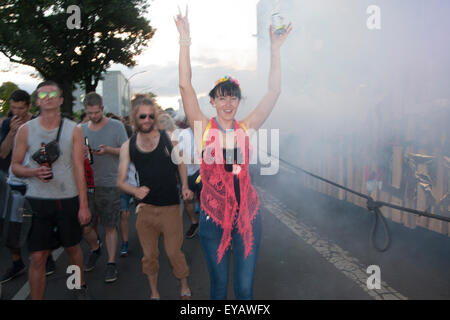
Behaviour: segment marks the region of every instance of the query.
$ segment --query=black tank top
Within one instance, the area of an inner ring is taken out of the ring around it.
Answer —
[[[141,202],[154,205],[161,206],[175,205],[180,203],[180,199],[177,184],[177,166],[171,161],[170,153],[172,148],[168,145],[170,142],[166,136],[165,131],[160,131],[160,138],[157,147],[151,152],[143,152],[138,149],[136,143],[137,134],[135,134],[131,137],[129,147],[130,159],[134,164],[139,177],[140,186],[145,186],[149,188],[150,192]]]

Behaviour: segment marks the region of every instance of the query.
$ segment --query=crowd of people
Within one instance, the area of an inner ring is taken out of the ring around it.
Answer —
[[[119,253],[122,258],[128,255],[129,218],[131,203],[137,201],[135,191],[123,192],[117,186],[120,148],[133,134],[135,125],[140,128],[136,118],[133,126],[128,117],[122,118],[111,113],[104,113],[103,98],[95,92],[87,94],[84,103],[84,115],[78,124],[60,115],[59,108],[62,103],[61,90],[56,82],[46,81],[37,86],[39,115],[30,114],[30,96],[25,90],[15,90],[10,97],[10,115],[2,121],[0,141],[0,164],[10,189],[18,191],[27,198],[34,211],[33,226],[29,234],[28,249],[30,253],[29,277],[32,299],[39,299],[43,297],[45,286],[45,277],[55,272],[55,263],[50,252],[60,246],[65,248],[72,262],[88,272],[94,269],[101,254],[104,241],[108,259],[105,268],[105,282],[115,282],[119,276],[115,265],[119,229],[122,243]],[[25,273],[26,266],[22,257],[22,248],[15,247],[16,239],[20,234],[20,229],[10,229],[7,244],[11,257],[11,267],[0,277],[0,283],[5,283]],[[157,107],[153,99],[144,95],[139,95],[132,102],[135,108],[140,100],[154,109],[155,120],[154,130],[164,132],[171,136],[177,127],[170,116]],[[54,141],[57,135],[60,154],[49,168],[35,161],[32,155],[41,151],[41,143]],[[130,162],[125,171],[126,183],[135,188],[139,186],[139,176],[134,164]],[[81,236],[92,249],[83,266],[79,246]],[[178,178],[172,171],[170,175],[175,185],[171,192],[173,204],[178,204]],[[194,223],[186,234],[186,238],[194,238],[198,228],[198,223]],[[185,279],[182,297],[190,297],[190,292]],[[184,199],[185,206],[194,207],[191,194]],[[99,237],[98,226],[104,227],[105,241]],[[187,184],[187,171],[178,177]],[[86,295],[86,287],[82,287],[77,296]],[[188,208],[191,219],[195,220],[195,212]],[[181,250],[182,236],[175,245]],[[175,206],[173,212],[179,212],[181,207]],[[200,189],[196,184],[197,200]],[[183,141],[186,148],[191,141]],[[167,177],[162,176],[161,181],[165,182]],[[179,122],[180,126],[184,126],[186,122]],[[152,185],[152,191],[159,189]],[[162,189],[161,194],[165,195],[166,191]],[[160,171],[158,163],[155,168]],[[166,156],[165,161],[171,163]],[[165,238],[170,239],[169,233]]]
[[[62,246],[68,255],[70,264],[79,266],[81,272],[81,288],[73,290],[78,298],[88,298],[88,292],[83,273],[96,269],[98,259],[106,250],[107,264],[104,268],[104,281],[108,283],[116,281],[120,275],[116,265],[117,252],[125,258],[128,254],[128,245],[130,202],[136,201],[136,230],[143,253],[142,270],[147,276],[151,292],[150,299],[159,300],[158,280],[159,262],[158,242],[161,235],[175,277],[180,280],[180,298],[188,300],[192,294],[188,282],[190,270],[182,249],[183,237],[192,238],[198,233],[209,271],[211,299],[226,299],[231,251],[234,256],[235,275],[234,286],[236,299],[253,299],[253,280],[261,236],[261,218],[259,212],[259,198],[250,181],[248,130],[259,128],[272,111],[281,89],[280,49],[291,30],[290,25],[284,34],[278,36],[271,27],[271,65],[268,91],[254,110],[243,121],[235,121],[235,116],[241,97],[241,89],[238,81],[228,76],[218,79],[210,93],[210,100],[218,115],[210,120],[200,110],[196,94],[191,83],[189,19],[180,13],[175,20],[180,37],[179,84],[186,120],[178,123],[179,131],[171,116],[157,107],[154,99],[146,95],[137,95],[132,99],[130,115],[125,119],[105,112],[102,96],[94,92],[88,93],[84,100],[84,112],[79,124],[61,115],[60,110],[63,101],[61,87],[55,82],[47,79],[36,87],[39,115],[30,114],[30,97],[24,90],[17,90],[10,96],[11,116],[2,122],[0,154],[3,171],[7,174],[10,187],[24,194],[33,212],[32,223],[27,242],[30,261],[28,275],[32,299],[43,299],[47,275],[56,268],[50,252]],[[8,243],[13,264],[2,277],[0,283],[4,283],[24,273],[26,269],[20,249]],[[191,221],[190,229],[183,236],[181,200]],[[80,247],[82,239],[90,246],[89,256],[85,260]],[[196,140],[193,130],[196,122],[201,124],[201,140]],[[99,235],[99,227],[104,229],[104,240]],[[119,231],[122,242],[119,248]]]

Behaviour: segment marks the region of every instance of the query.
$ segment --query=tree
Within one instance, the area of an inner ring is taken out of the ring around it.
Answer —
[[[136,64],[134,57],[140,54],[154,35],[155,29],[150,26],[150,21],[144,17],[149,7],[146,0],[1,0],[0,5],[0,50],[10,61],[34,67],[44,79],[50,79],[59,83],[63,89],[64,97],[63,112],[71,113],[74,99],[72,94],[76,83],[80,83],[82,87],[88,92],[95,90],[104,73],[112,63],[122,64],[130,67]],[[76,12],[68,11],[75,4],[79,9],[79,17]],[[73,20],[80,22],[78,30],[74,25]]]
[[[10,96],[12,92],[20,88],[14,83],[12,82],[4,82],[0,87],[0,116],[4,116],[7,115],[10,109]]]

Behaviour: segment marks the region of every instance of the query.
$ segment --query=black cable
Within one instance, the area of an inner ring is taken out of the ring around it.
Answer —
[[[278,157],[274,157],[280,159],[278,160],[282,162],[294,169],[300,171],[313,177],[317,179],[354,194],[367,200],[367,208],[369,211],[374,213],[374,218],[370,236],[370,240],[374,248],[380,252],[386,251],[390,245],[391,239],[388,227],[385,218],[379,209],[383,206],[385,206],[402,211],[409,212],[414,214],[444,221],[450,222],[450,218],[434,214],[431,214],[425,211],[421,211],[413,209],[401,207],[396,205],[380,201],[375,201],[369,196],[355,191],[307,171],[299,167],[294,165],[283,159]],[[378,221],[378,216],[380,217],[384,230],[385,235],[385,240],[384,244],[382,248],[377,247],[375,241],[375,234]],[[273,157],[271,154],[266,151],[263,151],[269,156]]]
[[[430,212],[415,210],[416,209],[407,208],[388,203],[380,201],[375,201],[372,199],[372,202],[379,204],[381,208],[381,206],[385,206],[402,211],[409,212],[418,215],[440,220],[450,222],[450,218],[439,215],[428,213]],[[314,174],[292,164],[287,161],[277,157],[280,161],[297,170],[307,174],[313,177],[330,184],[344,190],[366,199],[368,200],[372,198],[371,197],[367,195],[358,192],[321,177]],[[266,151],[265,151],[267,155],[276,158]]]
[[[372,228],[370,234],[370,241],[372,245],[377,251],[382,252],[386,251],[390,245],[391,239],[388,227],[385,218],[380,210],[381,204],[369,197],[367,204],[367,208],[369,211],[374,213]],[[377,247],[375,240],[376,231],[378,220],[378,216],[379,216],[383,226],[385,237],[385,242],[382,248]]]

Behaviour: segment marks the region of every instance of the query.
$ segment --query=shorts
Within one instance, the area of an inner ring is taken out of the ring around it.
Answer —
[[[92,227],[96,222],[98,218],[100,223],[103,227],[110,228],[117,228],[120,218],[120,199],[121,191],[116,187],[95,187],[94,193],[88,192],[88,205],[91,212],[92,217],[91,221],[88,225]]]
[[[127,211],[129,211],[130,207],[130,202],[133,197],[132,195],[122,192],[120,198],[120,212]]]
[[[32,225],[28,237],[28,250],[31,252],[47,250],[53,250],[61,246],[65,248],[71,247],[80,243],[82,236],[82,230],[78,219],[79,203],[78,196],[73,198],[56,200],[54,199],[45,199],[27,198],[28,201],[33,211]]]
[[[188,186],[191,191],[195,193],[196,198],[200,198],[200,193],[202,188],[202,184],[201,182],[197,184],[195,182],[200,173],[200,170],[197,171],[197,172],[190,176],[188,176]]]

